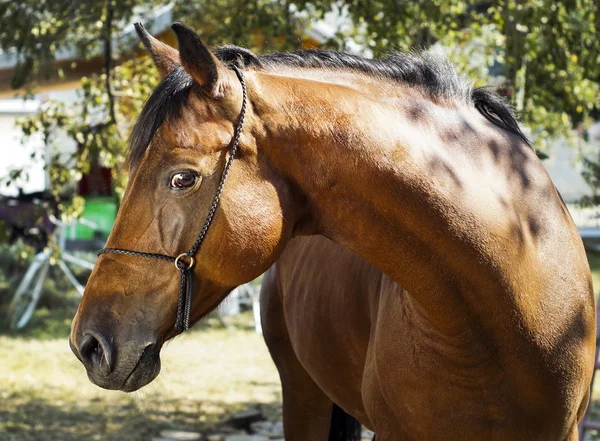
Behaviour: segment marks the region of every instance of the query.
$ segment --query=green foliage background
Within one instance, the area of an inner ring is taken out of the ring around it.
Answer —
[[[501,88],[520,113],[538,148],[544,151],[550,139],[573,136],[574,130],[584,131],[600,108],[600,5],[597,0],[503,0],[494,2],[482,0],[312,0],[175,0],[173,16],[200,31],[211,44],[231,43],[245,46],[255,51],[292,50],[301,47],[300,38],[312,24],[334,8],[346,15],[347,21],[324,46],[346,50],[350,37],[362,47],[367,55],[381,56],[391,50],[411,50],[428,47],[439,42],[460,71],[477,79],[478,85],[498,81],[490,76],[490,67],[502,75]],[[77,141],[78,150],[67,162],[57,156],[46,158],[55,195],[62,194],[95,162],[113,168],[116,193],[123,192],[125,171],[119,168],[125,152],[128,131],[146,97],[156,83],[156,73],[147,58],[131,58],[124,48],[112,48],[112,41],[132,19],[135,7],[150,11],[164,3],[156,0],[96,0],[81,2],[66,0],[25,0],[0,4],[0,49],[17,53],[18,62],[12,82],[13,87],[23,87],[34,93],[38,79],[64,75],[53,62],[59,47],[76,47],[83,60],[100,55],[104,58],[104,72],[81,80],[79,102],[71,108],[57,102],[46,103],[41,113],[21,122],[24,137],[41,134],[46,144],[52,145],[58,128]],[[597,188],[600,174],[599,158],[587,158],[586,178]],[[62,208],[66,215],[76,215],[81,209],[81,201],[73,197]]]

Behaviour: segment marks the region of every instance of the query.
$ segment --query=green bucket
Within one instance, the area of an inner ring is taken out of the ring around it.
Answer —
[[[82,218],[97,225],[96,229],[90,227],[77,222],[75,229],[75,239],[98,239],[98,230],[101,234],[103,239],[107,238],[111,230],[115,220],[117,211],[117,201],[115,197],[109,197],[96,196],[92,197],[86,197],[83,211]]]

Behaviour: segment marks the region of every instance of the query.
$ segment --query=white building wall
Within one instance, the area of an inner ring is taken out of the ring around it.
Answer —
[[[18,120],[33,115],[39,111],[42,102],[50,99],[64,101],[68,106],[76,101],[76,93],[75,88],[48,92],[33,100],[11,99],[0,100],[0,179],[8,177],[11,170],[23,168],[25,172],[22,178],[8,186],[4,182],[0,182],[0,195],[16,195],[20,189],[26,193],[42,191],[48,188],[48,177],[44,169],[45,163],[44,157],[54,153],[44,146],[42,138],[39,134],[31,137],[27,142],[23,142],[23,133],[17,125]],[[58,134],[54,141],[55,151],[67,155],[75,151],[75,142],[65,134]],[[33,160],[30,154],[35,151],[43,155],[38,154]]]
[[[40,150],[44,147],[40,136],[33,137],[26,143],[22,144],[22,131],[16,125],[17,118],[24,118],[35,113],[39,107],[39,101],[0,100],[0,178],[4,179],[8,177],[11,170],[24,168],[24,174],[22,178],[8,186],[3,181],[0,185],[0,195],[16,195],[19,188],[28,193],[45,190],[47,183],[46,175],[44,171],[44,162],[42,158],[31,159],[31,152]]]
[[[590,188],[582,176],[583,167],[578,147],[570,146],[564,141],[557,141],[551,148],[549,152],[549,158],[543,161],[545,167],[554,183],[567,203],[577,203],[583,196],[591,194]]]

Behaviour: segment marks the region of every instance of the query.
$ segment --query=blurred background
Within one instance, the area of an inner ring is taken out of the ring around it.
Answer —
[[[391,50],[429,50],[446,56],[476,85],[493,85],[513,104],[545,165],[569,207],[586,245],[596,291],[600,290],[600,83],[600,7],[597,0],[336,0],[172,0],[15,0],[0,2],[0,440],[150,440],[166,428],[210,433],[221,430],[232,413],[252,407],[271,421],[280,419],[280,388],[277,374],[255,323],[252,306],[256,306],[258,280],[234,294],[225,307],[164,349],[163,373],[155,383],[132,395],[101,390],[88,382],[83,368],[68,350],[69,327],[89,271],[112,226],[128,176],[123,164],[128,132],[145,99],[158,81],[156,71],[137,40],[132,23],[142,21],[151,33],[169,45],[177,45],[169,25],[178,20],[197,30],[209,45],[238,44],[260,53],[313,47],[335,49],[371,57],[383,56]],[[600,417],[600,394],[593,396],[592,417]],[[596,439],[596,431],[589,430],[587,439]]]

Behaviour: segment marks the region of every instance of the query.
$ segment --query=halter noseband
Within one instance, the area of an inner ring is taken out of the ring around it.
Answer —
[[[247,93],[243,72],[235,66],[231,67],[236,73],[242,87],[243,99],[242,105],[237,126],[235,129],[229,156],[223,172],[209,211],[207,217],[197,238],[189,251],[182,253],[175,257],[158,253],[150,253],[114,248],[104,248],[98,251],[97,255],[105,254],[109,253],[141,257],[166,261],[174,263],[176,268],[180,271],[180,285],[179,296],[175,326],[176,332],[182,332],[189,328],[189,324],[191,308],[192,286],[193,277],[192,270],[195,262],[194,257],[202,243],[210,226],[219,203],[224,184],[232,164],[236,152],[238,147],[240,136],[242,131],[247,102]]]

